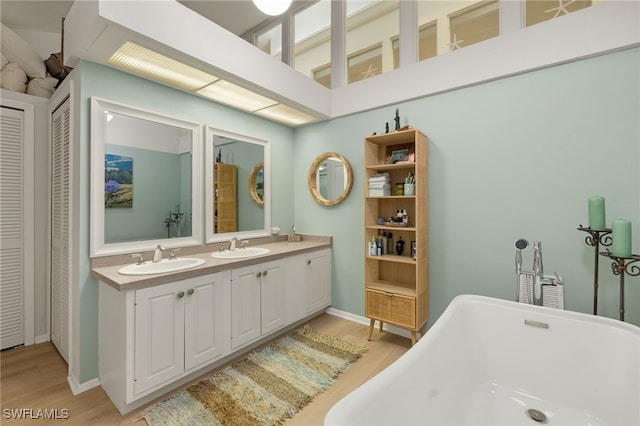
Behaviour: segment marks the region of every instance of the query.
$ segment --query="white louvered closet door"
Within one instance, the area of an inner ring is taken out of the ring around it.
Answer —
[[[51,205],[51,340],[67,363],[69,351],[69,314],[70,262],[69,231],[70,217],[70,102],[69,98],[52,113]]]
[[[24,111],[3,107],[0,116],[0,349],[16,346],[24,343],[24,293],[23,214],[23,192],[24,172],[23,167]]]

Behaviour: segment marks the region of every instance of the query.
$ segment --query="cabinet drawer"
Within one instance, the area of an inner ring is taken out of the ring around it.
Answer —
[[[372,290],[366,289],[366,316],[372,318],[391,323],[412,328],[416,328],[415,303],[415,298],[407,296],[388,293],[376,290]]]

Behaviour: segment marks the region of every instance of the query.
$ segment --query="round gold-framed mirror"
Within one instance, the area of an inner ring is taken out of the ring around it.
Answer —
[[[344,200],[350,192],[353,182],[353,175],[351,167],[348,161],[340,154],[333,152],[326,152],[316,157],[309,170],[308,177],[308,184],[311,195],[319,204],[330,206],[338,204]]]
[[[248,181],[249,193],[253,201],[259,206],[264,206],[264,169],[263,162],[259,162],[253,168]]]

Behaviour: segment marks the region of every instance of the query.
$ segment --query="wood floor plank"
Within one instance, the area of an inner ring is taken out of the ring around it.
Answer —
[[[58,425],[112,425],[145,426],[145,421],[136,421],[143,407],[124,416],[120,414],[101,387],[91,389],[73,397],[67,382],[67,365],[51,342],[31,346],[11,349],[0,352],[0,424],[9,426],[14,425],[24,426],[34,424],[39,426]],[[376,332],[372,341],[367,341],[368,326],[363,325],[324,313],[309,322],[312,327],[321,332],[355,343],[367,346],[368,350],[363,357],[353,363],[348,371],[340,376],[331,388],[317,396],[311,403],[293,417],[284,423],[288,426],[307,426],[322,425],[325,415],[335,403],[399,358],[411,347],[410,340],[393,334]],[[8,410],[18,410],[24,415],[37,415],[39,410],[45,410],[62,417],[67,413],[67,419],[17,419],[7,418]]]

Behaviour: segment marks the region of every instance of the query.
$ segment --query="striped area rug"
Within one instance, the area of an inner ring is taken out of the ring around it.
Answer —
[[[263,425],[280,425],[309,403],[316,395],[330,387],[336,377],[347,369],[350,364],[366,352],[366,348],[320,333],[306,325],[268,346],[253,352],[206,379],[144,410],[140,416],[152,426],[171,425],[236,425],[240,426]]]

